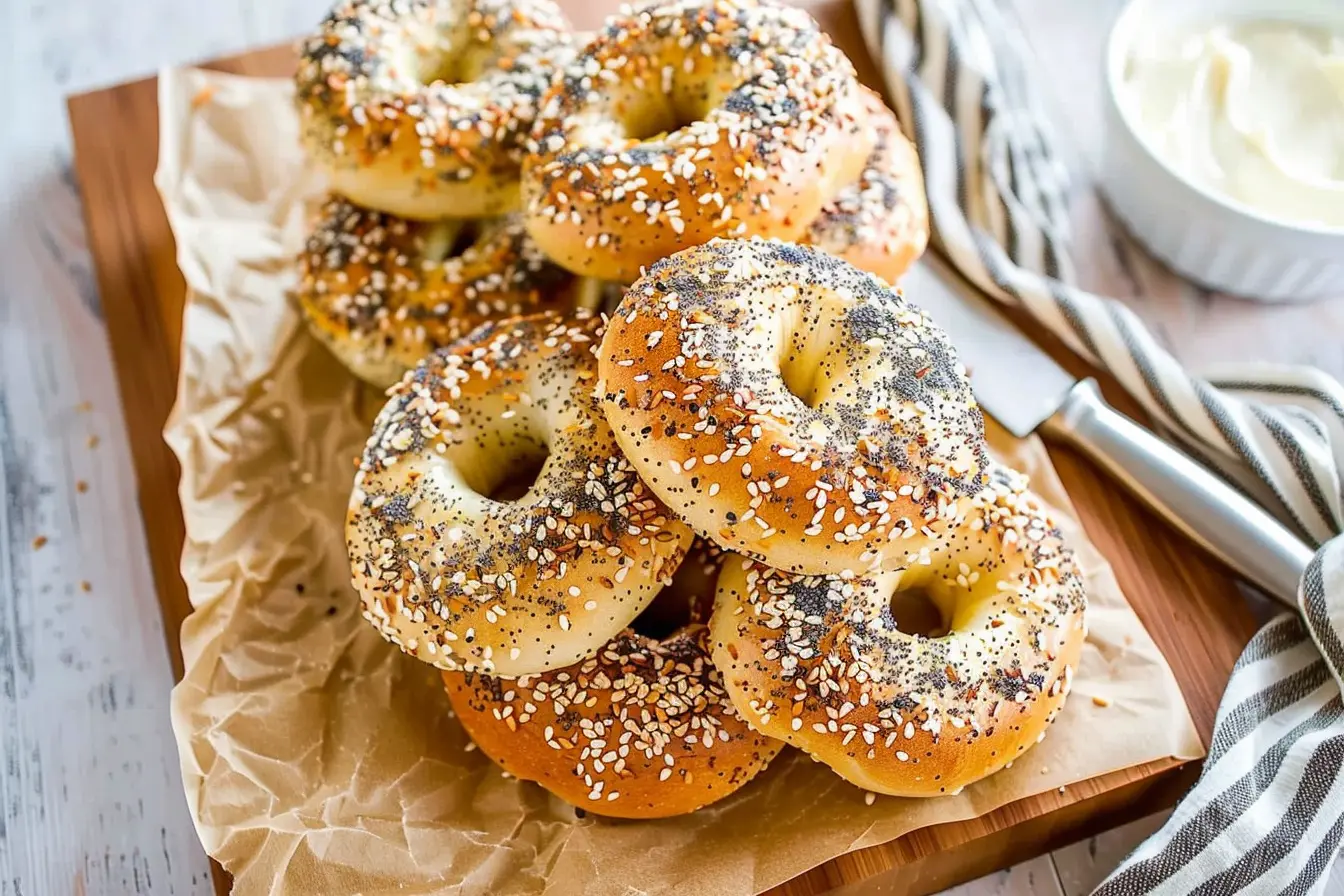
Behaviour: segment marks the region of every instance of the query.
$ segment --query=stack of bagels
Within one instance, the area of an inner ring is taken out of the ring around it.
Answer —
[[[924,249],[929,226],[918,159],[892,115],[805,12],[759,0],[675,0],[622,9],[594,36],[576,36],[550,0],[345,0],[305,44],[297,80],[304,144],[333,186],[302,255],[299,300],[311,328],[356,375],[390,390],[357,470],[346,526],[352,573],[367,619],[399,649],[440,669],[455,711],[478,746],[501,766],[589,812],[636,819],[686,813],[734,793],[791,743],[870,792],[912,796],[950,794],[1008,764],[1042,737],[1068,692],[1085,633],[1083,584],[1071,551],[1022,476],[989,459],[980,413],[954,349],[933,321],[892,285]],[[918,594],[931,611],[918,621],[904,610]]]

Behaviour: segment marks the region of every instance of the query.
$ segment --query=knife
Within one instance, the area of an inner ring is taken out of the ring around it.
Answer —
[[[973,391],[983,410],[1019,439],[1037,431],[1046,439],[1066,443],[1080,450],[1153,510],[1241,576],[1296,611],[1298,586],[1314,551],[1260,507],[1195,460],[1107,405],[1094,380],[1075,378],[1027,338],[942,259],[930,252],[902,278],[901,286],[910,301],[926,310],[947,333],[971,376]]]

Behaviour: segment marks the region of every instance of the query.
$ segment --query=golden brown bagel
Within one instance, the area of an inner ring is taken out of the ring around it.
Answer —
[[[630,283],[644,266],[679,249],[723,235],[797,238],[844,185],[858,180],[874,139],[863,121],[863,101],[852,65],[805,12],[750,0],[677,0],[646,5],[614,16],[557,79],[546,96],[533,133],[535,152],[524,161],[523,198],[527,227],[540,246],[563,267],[588,276]]]
[[[392,390],[364,451],[351,498],[346,531],[354,581],[368,618],[391,643],[438,667],[517,676],[563,667],[589,655],[631,623],[679,564],[693,536],[646,488],[620,450],[591,392],[597,370],[593,350],[601,335],[599,318],[543,314],[486,325],[449,349],[431,355]],[[495,500],[496,488],[539,464],[533,485],[516,500]]]
[[[715,661],[739,710],[757,730],[802,748],[852,782],[871,791],[902,796],[934,796],[955,791],[1002,768],[1040,740],[1066,698],[1085,636],[1085,595],[1081,576],[1057,529],[1017,474],[998,471],[993,486],[971,500],[965,517],[944,541],[904,570],[846,581],[836,577],[796,576],[747,561],[725,563],[711,627]],[[946,634],[933,637],[898,630],[890,599],[912,589],[923,589],[940,609]]]
[[[536,782],[573,805],[602,815],[625,818],[660,818],[689,812],[728,796],[750,780],[782,749],[783,743],[752,731],[741,717],[724,691],[720,674],[709,658],[706,628],[693,625],[660,642],[628,630],[609,642],[593,657],[564,669],[510,681],[477,674],[442,673],[455,713],[480,749],[511,775]]]
[[[809,227],[804,241],[894,284],[922,254],[929,239],[929,219],[920,161],[912,143],[902,134],[898,121],[875,92],[865,89],[866,118],[877,140],[860,179],[841,190]]]
[[[572,56],[573,48],[567,22],[552,0],[341,0],[303,46],[296,77],[302,140],[309,155],[327,172],[334,190],[369,208],[417,219],[493,216],[516,208],[522,149],[540,98],[557,67]]]
[[[877,568],[936,542],[959,501],[983,488],[986,458],[981,415],[953,347],[931,319],[887,284],[815,249],[780,242],[720,240],[678,253],[652,266],[630,289],[613,315],[599,353],[602,402],[620,444],[651,489],[696,531],[726,548],[798,573],[845,573]]]
[[[565,310],[573,305],[573,277],[547,260],[527,236],[517,215],[477,221],[463,219],[427,224],[361,208],[335,194],[327,199],[300,258],[301,280],[296,294],[310,328],[354,374],[377,386],[387,388],[433,350],[447,345],[489,320],[550,309]]]

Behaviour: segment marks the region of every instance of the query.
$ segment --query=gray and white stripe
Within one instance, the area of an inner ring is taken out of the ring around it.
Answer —
[[[1265,627],[1245,650],[1227,686],[1202,776],[1163,828],[1139,848],[1096,892],[1104,895],[1317,893],[1344,834],[1344,710],[1340,689],[1344,657],[1344,387],[1316,369],[1244,364],[1203,380],[1182,368],[1126,306],[1075,287],[1070,257],[1069,176],[1029,75],[1021,25],[997,0],[854,0],[871,55],[880,62],[891,104],[921,151],[934,233],[933,243],[970,281],[996,300],[1020,306],[1083,357],[1114,375],[1143,406],[1161,432],[1217,467],[1320,548],[1298,591],[1302,617],[1281,616]]]

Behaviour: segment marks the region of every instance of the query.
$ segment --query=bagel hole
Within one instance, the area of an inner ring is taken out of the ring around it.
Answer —
[[[439,221],[427,229],[424,236],[424,258],[427,263],[438,263],[463,255],[479,238],[481,231],[480,223],[473,219]]]
[[[816,362],[808,363],[798,353],[792,356],[786,355],[780,360],[780,372],[786,389],[809,408],[815,408],[820,402],[816,386],[820,367]]]
[[[672,97],[664,95],[660,97],[646,97],[642,103],[633,104],[624,121],[626,137],[633,140],[646,141],[665,136],[703,119],[703,110],[677,101]]]
[[[664,586],[651,602],[633,621],[630,627],[638,634],[661,641],[688,625],[707,623],[713,604],[719,562],[703,552],[693,550],[686,557],[668,584]]]
[[[539,446],[539,450],[514,456],[490,472],[490,481],[481,483],[485,488],[476,488],[476,484],[470,483],[479,493],[491,500],[503,503],[510,503],[520,500],[535,484],[549,456],[544,446]]]
[[[674,632],[688,624],[690,618],[689,607],[685,602],[675,599],[668,589],[664,589],[632,622],[630,626],[637,634],[659,641],[664,640]]]
[[[938,638],[946,636],[950,630],[949,621],[939,604],[928,590],[918,585],[896,591],[890,599],[890,612],[898,630],[909,635],[930,638]]]
[[[416,80],[425,85],[450,85],[468,82],[473,79],[467,54],[459,52],[451,52],[441,47],[419,54],[418,64],[414,70]]]

